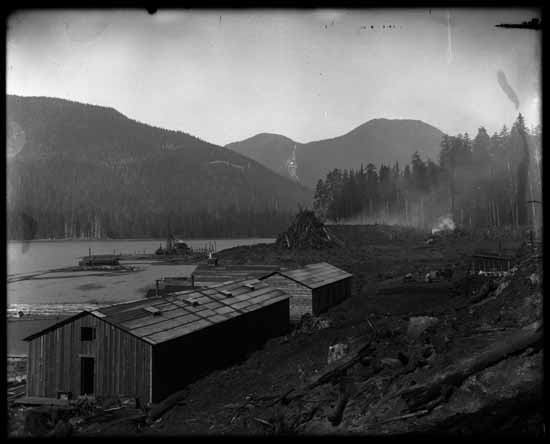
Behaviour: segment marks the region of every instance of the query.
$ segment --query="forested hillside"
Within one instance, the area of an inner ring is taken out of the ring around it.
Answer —
[[[184,133],[157,128],[129,119],[113,109],[51,98],[7,96],[8,165],[7,192],[8,238],[154,237],[175,234],[188,237],[213,236],[263,236],[274,235],[285,227],[298,206],[310,204],[310,190],[272,172],[251,159]]]
[[[302,145],[286,137],[276,134],[262,133],[241,141],[228,144],[225,147],[255,160],[274,171],[284,176],[293,178],[289,171],[288,164],[294,152],[294,148]]]
[[[541,197],[541,126],[529,131],[520,113],[510,131],[506,127],[491,136],[482,126],[473,140],[466,133],[455,136],[442,135],[438,159],[422,159],[418,152],[413,154],[410,164],[382,164],[377,168],[372,162],[357,169],[334,169],[317,183],[314,206],[318,214],[329,220],[343,222],[377,222],[407,224],[428,228],[437,222],[440,217],[449,216],[461,226],[481,228],[490,227],[520,227],[535,221],[540,228],[542,211],[540,203]]]

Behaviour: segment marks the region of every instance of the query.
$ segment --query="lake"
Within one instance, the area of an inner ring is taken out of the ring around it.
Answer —
[[[154,288],[155,280],[165,277],[189,277],[195,267],[194,265],[162,264],[151,261],[121,261],[121,264],[132,265],[136,271],[122,273],[89,271],[83,272],[46,272],[47,270],[77,265],[78,259],[88,254],[89,248],[93,254],[110,254],[153,253],[160,245],[164,245],[165,240],[120,240],[86,241],[59,240],[55,241],[9,242],[7,254],[8,258],[8,275],[11,279],[19,275],[38,273],[34,278],[7,283],[7,311],[10,316],[22,311],[26,316],[20,319],[9,319],[7,327],[8,355],[26,354],[27,347],[22,338],[59,320],[51,316],[52,313],[73,312],[92,309],[96,306],[104,305],[143,298],[149,289]],[[190,240],[185,241],[191,248],[202,248],[210,243],[215,244],[217,251],[237,246],[274,242],[273,238],[243,238],[242,239]],[[37,314],[48,315],[48,319],[33,319]]]

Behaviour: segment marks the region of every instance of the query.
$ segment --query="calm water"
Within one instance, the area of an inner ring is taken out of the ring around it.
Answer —
[[[112,254],[153,253],[160,245],[164,246],[166,240],[122,240],[84,241],[61,240],[56,241],[8,242],[7,261],[8,275],[28,273],[50,269],[77,265],[79,258],[88,254],[90,248],[93,254]],[[237,246],[274,242],[274,239],[264,238],[244,238],[240,239],[192,240],[185,241],[191,248],[202,248],[210,243],[215,244],[217,251]]]
[[[7,327],[8,354],[26,354],[27,344],[21,339],[57,321],[54,316],[48,319],[32,320],[30,315],[75,312],[88,309],[92,306],[99,306],[143,298],[149,289],[154,288],[155,280],[164,277],[189,277],[196,266],[159,264],[149,261],[135,261],[136,271],[130,273],[97,275],[93,272],[82,273],[68,272],[49,273],[18,281],[16,279],[7,285],[7,307],[8,315],[23,311],[26,315],[19,320],[9,320]],[[165,240],[114,240],[110,241],[35,241],[25,244],[21,242],[9,242],[7,251],[8,275],[20,275],[76,265],[79,258],[88,254],[89,249],[95,254],[108,254],[153,253],[160,245],[164,245]],[[248,238],[241,239],[193,240],[186,241],[192,248],[200,248],[213,243],[218,251],[236,246],[260,243],[272,243],[274,239]]]

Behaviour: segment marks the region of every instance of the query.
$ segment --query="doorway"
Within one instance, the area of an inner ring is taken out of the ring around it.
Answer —
[[[94,358],[90,357],[81,357],[81,395],[93,395],[94,391]]]

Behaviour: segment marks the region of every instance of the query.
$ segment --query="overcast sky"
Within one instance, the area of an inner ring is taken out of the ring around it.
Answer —
[[[7,94],[56,97],[111,107],[136,120],[164,128],[181,130],[221,146],[263,132],[279,133],[302,142],[338,136],[373,118],[406,118],[423,120],[450,134],[467,131],[474,136],[481,124],[491,132],[512,124],[518,112],[499,84],[496,73],[501,69],[519,99],[521,111],[530,125],[537,122],[536,101],[540,93],[540,31],[494,28],[494,24],[521,22],[541,15],[533,10],[397,9],[391,10],[214,11],[166,11],[150,15],[143,11],[24,11],[8,18],[7,65]]]

